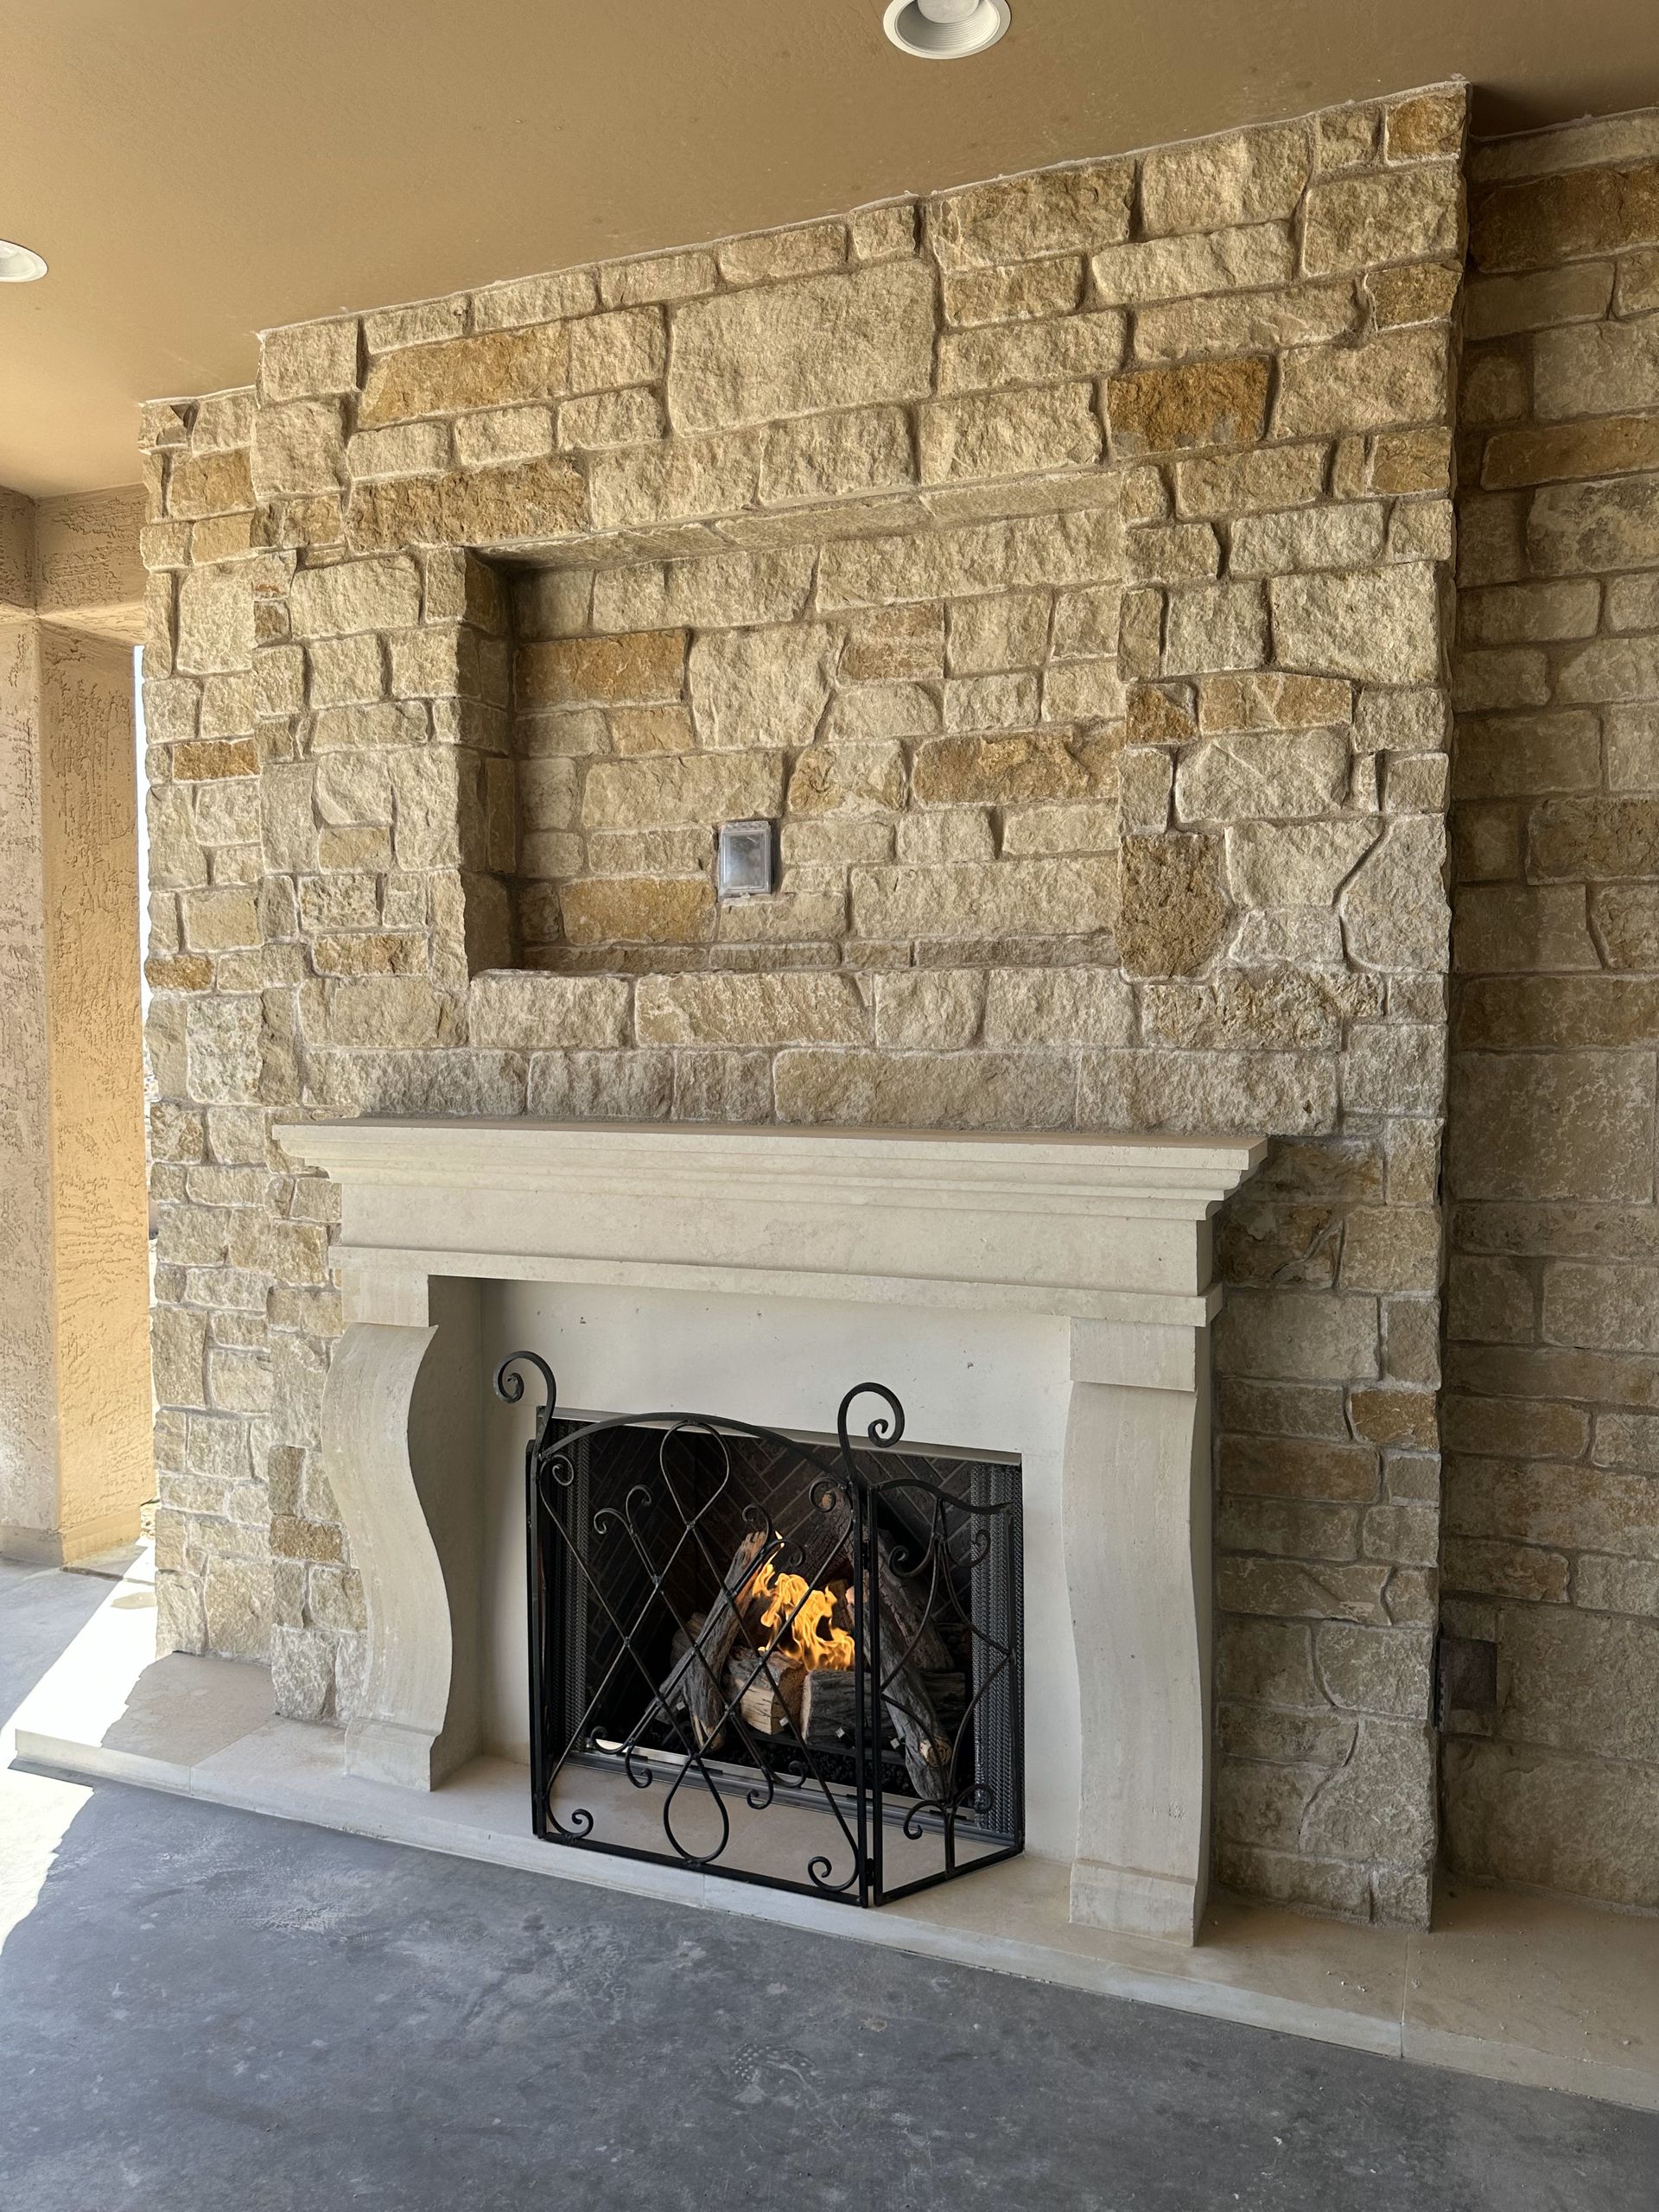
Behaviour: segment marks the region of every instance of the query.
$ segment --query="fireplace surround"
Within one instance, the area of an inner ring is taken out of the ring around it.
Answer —
[[[913,1448],[1019,1459],[1023,1518],[1027,1848],[1066,1865],[1075,1921],[1192,1942],[1207,1885],[1212,1594],[1208,1331],[1219,1301],[1210,1234],[1212,1212],[1262,1156],[1255,1141],[370,1119],[284,1127],[284,1149],[339,1184],[345,1328],[330,1367],[321,1416],[321,1461],[365,1584],[368,1652],[345,1752],[352,1773],[418,1789],[436,1787],[487,1741],[489,1616],[504,1587],[485,1513],[488,1376],[530,1331],[574,1407],[682,1406],[793,1436],[823,1428],[825,1374],[878,1375],[905,1406]]]

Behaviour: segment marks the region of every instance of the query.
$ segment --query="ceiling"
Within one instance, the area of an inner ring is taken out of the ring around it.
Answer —
[[[43,252],[52,270],[39,285],[0,287],[0,482],[35,494],[104,487],[135,480],[135,402],[249,381],[260,327],[803,218],[906,189],[930,189],[1069,157],[1130,149],[1464,73],[1478,86],[1477,127],[1488,133],[1659,102],[1659,9],[1648,0],[1014,0],[1011,33],[989,54],[944,66],[906,59],[882,40],[880,0],[264,0],[257,8],[211,0],[0,0],[0,233]]]

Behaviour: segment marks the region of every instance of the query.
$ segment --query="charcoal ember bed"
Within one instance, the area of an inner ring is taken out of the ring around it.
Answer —
[[[835,1440],[790,1436],[705,1415],[650,1413],[585,1421],[557,1415],[551,1373],[531,1354],[504,1362],[496,1388],[516,1399],[525,1368],[540,1375],[544,1400],[527,1454],[534,1811],[537,1833],[552,1842],[636,1856],[870,1905],[1011,1855],[1023,1838],[1020,1476],[1015,1462],[906,1448],[899,1402],[878,1385],[861,1385],[842,1400]]]

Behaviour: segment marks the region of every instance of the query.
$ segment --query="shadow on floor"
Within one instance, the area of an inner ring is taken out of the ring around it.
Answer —
[[[0,1953],[0,2195],[32,2212],[119,2205],[138,2212],[708,2212],[727,2205],[765,2212],[1648,2212],[1659,2166],[1659,2118],[1551,2094],[1512,2088],[1276,2036],[286,1824],[105,1784],[74,1815],[36,1902]]]
[[[3,1725],[26,1695],[111,1593],[111,1582],[98,1576],[22,1566],[0,1559],[0,1726]]]

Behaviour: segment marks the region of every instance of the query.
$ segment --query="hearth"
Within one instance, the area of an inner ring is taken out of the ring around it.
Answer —
[[[1021,1470],[1010,1459],[903,1448],[904,1409],[884,1385],[859,1383],[841,1400],[833,1440],[786,1433],[710,1414],[658,1411],[582,1420],[560,1414],[551,1369],[537,1353],[518,1351],[497,1370],[497,1394],[517,1402],[530,1371],[542,1384],[535,1433],[526,1447],[533,1816],[536,1833],[551,1844],[654,1860],[861,1906],[876,1905],[1011,1856],[1024,1844]]]

